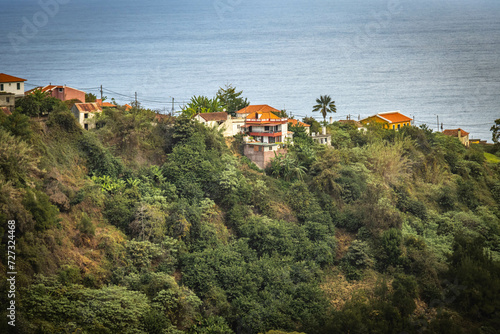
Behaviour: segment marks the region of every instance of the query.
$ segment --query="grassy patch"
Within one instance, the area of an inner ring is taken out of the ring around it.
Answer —
[[[485,152],[484,155],[488,163],[500,163],[500,158],[492,154],[488,153]]]

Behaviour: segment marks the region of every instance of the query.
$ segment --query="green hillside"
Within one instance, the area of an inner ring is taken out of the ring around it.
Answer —
[[[3,252],[0,271],[2,291],[7,291],[9,220],[15,220],[16,333],[493,333],[500,327],[500,183],[499,146],[467,148],[456,139],[424,128],[408,127],[399,132],[370,127],[366,133],[348,125],[329,124],[333,147],[316,144],[300,129],[295,129],[294,144],[286,157],[276,157],[268,171],[262,171],[240,154],[241,137],[225,139],[221,134],[185,117],[156,121],[154,112],[143,109],[105,109],[96,130],[83,131],[65,105],[51,100],[45,117],[27,117],[28,105],[9,116],[0,115],[0,210]],[[12,333],[13,328],[6,323],[8,311],[3,306],[0,333]],[[4,293],[1,301],[6,305],[12,300]]]

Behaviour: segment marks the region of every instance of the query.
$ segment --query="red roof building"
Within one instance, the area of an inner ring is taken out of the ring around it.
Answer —
[[[0,92],[10,93],[14,94],[19,97],[20,96],[24,95],[24,82],[28,80],[21,78],[9,75],[2,73],[0,73]]]
[[[95,123],[92,119],[98,113],[102,112],[102,108],[96,103],[75,103],[71,109],[72,112],[78,121],[84,129],[88,130],[95,127]]]
[[[467,147],[471,146],[470,145],[469,137],[469,133],[459,128],[457,129],[447,129],[442,132],[444,135],[458,138],[463,145]]]
[[[78,100],[82,103],[85,103],[85,92],[71,87],[66,86],[54,85],[49,84],[49,85],[42,87],[37,87],[26,92],[25,95],[32,94],[34,91],[39,90],[45,93],[48,93],[49,95],[62,101],[74,100]]]

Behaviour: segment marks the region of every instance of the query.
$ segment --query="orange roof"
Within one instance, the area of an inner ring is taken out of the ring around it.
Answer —
[[[413,119],[402,114],[398,111],[390,111],[392,112],[387,112],[379,113],[370,117],[377,117],[388,122],[388,123],[392,123],[407,122],[412,120]]]
[[[15,82],[26,81],[28,80],[16,77],[2,73],[0,73],[0,82],[4,82],[2,83],[9,82]]]
[[[442,132],[445,135],[454,137],[458,137],[458,132],[460,129],[461,135],[461,137],[469,135],[469,133],[459,128],[457,129],[447,129]]]
[[[132,106],[131,106],[127,104],[124,105],[126,111],[130,110],[131,108],[132,110]]]
[[[40,90],[43,92],[50,92],[57,88],[69,88],[83,92],[83,91],[67,86],[55,85],[48,85],[44,87],[37,87],[32,89],[25,92],[26,95],[29,94],[33,93],[36,90]]]
[[[96,99],[95,104],[96,102],[99,106],[104,107],[109,107],[113,108],[117,106],[113,104],[108,102],[102,102],[102,100],[100,99]]]
[[[10,108],[4,107],[0,107],[0,111],[1,109],[5,115],[8,115],[6,116],[12,115],[12,112],[8,109]]]
[[[267,112],[254,112],[249,115],[245,118],[246,122],[250,122],[254,121],[263,122],[263,120],[271,120],[269,119],[278,120],[286,120],[286,118],[282,118],[269,111]]]
[[[290,123],[294,126],[297,126],[310,127],[310,125],[306,123],[299,121],[295,119],[288,119],[288,123]]]
[[[280,111],[268,105],[250,105],[240,110],[236,111],[237,114],[248,114],[256,112],[269,112],[273,111],[276,112],[280,112]]]
[[[73,106],[76,107],[79,112],[101,112],[102,110],[98,104],[96,103],[77,103]]]
[[[228,114],[225,112],[212,112],[210,113],[200,113],[195,116],[199,116],[198,115],[206,121],[226,121],[228,118]]]

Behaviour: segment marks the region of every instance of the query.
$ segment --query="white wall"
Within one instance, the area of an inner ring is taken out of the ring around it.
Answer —
[[[24,82],[10,82],[11,83],[0,83],[0,88],[2,84],[3,86],[3,90],[0,89],[0,91],[8,92],[9,93],[13,93],[17,95],[24,95]],[[17,85],[18,83],[20,84],[20,88],[18,89],[17,90]]]

